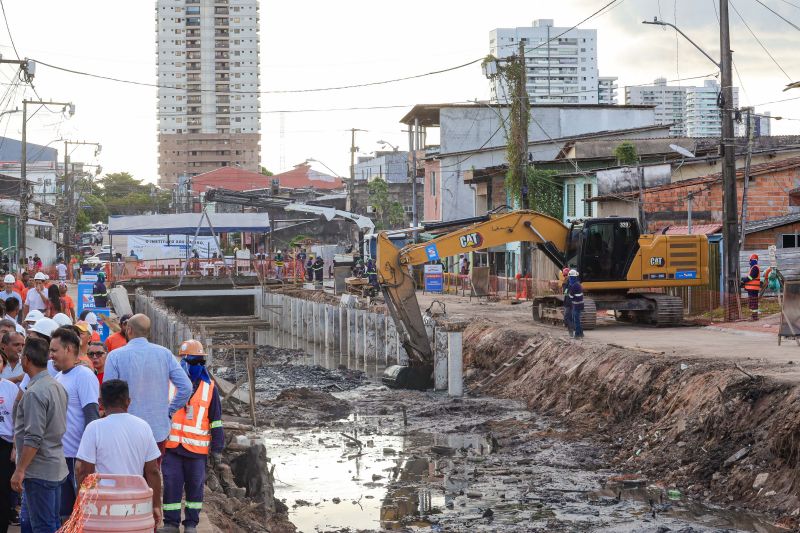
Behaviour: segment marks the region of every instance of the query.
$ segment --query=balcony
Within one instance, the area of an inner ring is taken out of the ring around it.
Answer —
[[[215,29],[215,34],[214,32],[215,37],[229,37],[229,30],[225,29]]]
[[[221,95],[216,97],[216,102],[217,104],[226,103],[224,104],[230,103],[230,96],[226,95]]]
[[[230,54],[228,53],[230,52],[222,51],[219,51],[215,52],[215,59],[229,59]]]
[[[201,59],[201,52],[197,51],[186,52],[186,59],[189,60],[197,60]]]
[[[220,82],[226,82],[230,81],[230,75],[226,73],[215,74],[215,81]]]
[[[214,14],[217,15],[217,14],[228,15],[229,13],[229,8],[227,7],[215,7],[214,10]]]
[[[201,84],[197,83],[192,83],[187,85],[187,91],[192,92],[200,92],[201,90]]]
[[[215,48],[218,49],[228,49],[229,47],[229,41],[225,40],[216,40],[215,43]]]
[[[215,26],[227,27],[229,24],[229,19],[226,17],[216,17],[215,20]]]
[[[201,70],[201,64],[198,62],[190,62],[186,64],[186,67],[187,71],[197,71]]]
[[[191,115],[198,115],[202,112],[200,107],[198,106],[191,106],[187,108],[187,113]]]
[[[215,63],[215,70],[218,71],[226,71],[230,70],[230,64],[227,62],[219,62]]]
[[[200,18],[198,17],[187,17],[185,22],[185,26],[190,27],[199,27],[200,25]]]
[[[192,95],[194,96],[189,96],[187,99],[187,104],[200,104],[201,102],[201,96],[197,95]]]
[[[187,29],[185,33],[186,38],[191,37],[200,37],[200,30],[198,29]]]
[[[216,125],[219,126],[229,126],[230,124],[230,118],[226,117],[220,117],[216,118]]]
[[[216,109],[216,113],[219,114],[230,114],[230,107],[228,106],[217,106]]]
[[[200,41],[198,40],[187,40],[186,43],[186,48],[189,49],[199,49],[200,47]]]

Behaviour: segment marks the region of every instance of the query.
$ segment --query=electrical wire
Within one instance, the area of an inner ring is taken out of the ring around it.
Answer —
[[[800,9],[800,5],[795,4],[787,0],[780,0],[783,2],[788,5],[789,5],[798,9]]]
[[[778,68],[786,77],[790,83],[794,81],[793,79],[778,62],[762,42],[756,35],[753,31],[750,26],[735,6],[731,0],[729,3],[733,9],[742,21],[749,32],[759,45],[772,61]]]
[[[761,0],[754,0],[760,4],[778,17],[785,22],[800,32],[800,27],[770,7]]]

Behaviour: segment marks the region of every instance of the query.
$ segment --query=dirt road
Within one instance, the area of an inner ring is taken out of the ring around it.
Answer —
[[[639,348],[676,358],[705,358],[729,360],[762,374],[793,382],[800,382],[800,346],[791,341],[785,341],[779,347],[775,333],[760,333],[757,325],[746,330],[736,329],[724,324],[675,328],[659,328],[619,323],[609,318],[598,320],[598,328],[586,333],[585,343],[607,345],[612,344],[635,349]],[[435,299],[444,302],[448,316],[468,318],[481,318],[516,330],[525,334],[542,332],[567,338],[566,329],[557,326],[533,323],[530,302],[513,305],[507,302],[487,302],[460,296],[418,294],[420,308],[425,311]],[[774,331],[774,321],[765,321],[764,330]]]

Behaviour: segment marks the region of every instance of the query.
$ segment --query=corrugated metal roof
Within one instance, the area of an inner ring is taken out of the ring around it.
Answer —
[[[756,221],[746,222],[745,227],[745,233],[748,234],[755,233],[782,226],[800,222],[800,213],[792,213],[790,214]]]
[[[722,224],[710,223],[712,224],[693,224],[691,234],[698,235],[709,235],[719,233],[722,228]],[[667,235],[685,235],[689,234],[688,230],[688,226],[677,226],[673,225],[668,227],[663,233]]]

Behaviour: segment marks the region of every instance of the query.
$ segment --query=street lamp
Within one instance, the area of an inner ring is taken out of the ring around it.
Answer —
[[[332,175],[336,177],[340,177],[340,175],[335,171],[328,166],[323,162],[319,160],[312,158],[307,158],[304,163],[311,163],[313,162],[318,163],[325,167],[328,170],[334,174]]]
[[[387,145],[392,148],[393,152],[398,152],[399,148],[398,146],[395,146],[388,142],[384,140],[380,140],[376,143],[385,147]]]

